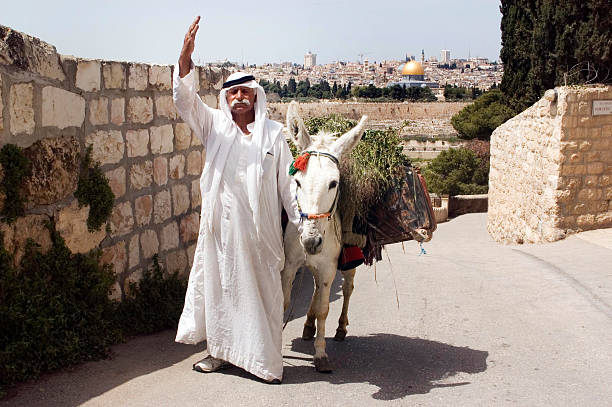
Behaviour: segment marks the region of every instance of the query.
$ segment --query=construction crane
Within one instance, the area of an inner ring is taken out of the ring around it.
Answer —
[[[362,64],[363,62],[363,56],[366,55],[370,54],[370,52],[365,52],[367,53],[363,53],[357,54],[359,58],[358,62],[360,63],[358,64]]]

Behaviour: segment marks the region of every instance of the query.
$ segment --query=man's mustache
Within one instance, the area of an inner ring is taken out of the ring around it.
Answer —
[[[231,103],[231,107],[233,107],[237,104],[244,104],[248,106],[250,105],[250,101],[247,99],[233,99]]]

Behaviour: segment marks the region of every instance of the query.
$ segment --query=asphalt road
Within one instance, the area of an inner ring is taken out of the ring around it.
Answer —
[[[312,366],[313,343],[299,339],[313,282],[305,275],[292,318],[284,333],[284,384],[268,385],[237,368],[207,375],[191,371],[192,363],[201,358],[205,347],[175,344],[173,331],[137,338],[113,348],[113,359],[83,364],[71,370],[47,374],[38,381],[20,385],[0,406],[313,406],[417,405],[432,406],[612,406],[612,229],[589,232],[547,245],[504,246],[494,243],[486,232],[486,214],[471,214],[440,225],[432,241],[424,246],[428,253],[422,256],[415,241],[388,247],[388,256],[374,268],[361,267],[358,271],[349,313],[350,325],[346,342],[338,343],[332,340],[341,306],[341,280],[335,280],[328,324],[328,352],[335,369],[332,374],[318,374]]]

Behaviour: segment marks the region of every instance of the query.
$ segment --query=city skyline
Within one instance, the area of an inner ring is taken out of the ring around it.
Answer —
[[[280,62],[303,63],[303,56],[309,50],[316,54],[318,65],[339,61],[357,61],[360,55],[371,61],[400,60],[407,54],[420,58],[421,49],[425,49],[426,57],[439,56],[442,49],[450,49],[452,58],[483,57],[498,61],[501,43],[499,3],[488,0],[472,0],[460,3],[449,0],[434,0],[417,4],[395,1],[376,2],[356,0],[307,1],[289,6],[280,0],[269,0],[262,4],[235,0],[231,8],[219,3],[210,4],[179,1],[173,6],[159,0],[122,2],[111,0],[86,6],[73,0],[62,0],[57,2],[36,4],[37,12],[31,13],[31,6],[24,2],[11,2],[3,7],[2,24],[55,45],[59,53],[88,58],[168,64],[175,64],[187,28],[197,14],[203,16],[193,57],[205,63],[226,60],[242,63],[257,64]]]

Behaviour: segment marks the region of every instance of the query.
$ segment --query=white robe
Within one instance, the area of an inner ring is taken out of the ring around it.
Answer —
[[[184,305],[175,341],[194,344],[206,339],[209,353],[244,369],[265,380],[282,379],[282,331],[283,297],[279,273],[284,265],[284,256],[280,213],[283,205],[293,223],[299,223],[299,214],[294,198],[295,186],[287,171],[292,158],[280,124],[264,117],[267,140],[253,140],[257,132],[246,137],[226,112],[206,106],[196,94],[193,70],[183,78],[179,78],[177,65],[173,81],[174,99],[178,113],[202,142],[206,150],[205,166],[200,181],[202,196],[202,206],[199,235]],[[260,174],[256,215],[249,200],[248,182],[250,174]],[[252,167],[254,158],[251,147],[253,143],[263,146],[261,168]],[[265,112],[265,96],[258,95],[259,110]]]

